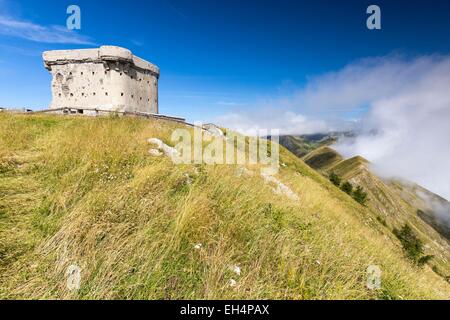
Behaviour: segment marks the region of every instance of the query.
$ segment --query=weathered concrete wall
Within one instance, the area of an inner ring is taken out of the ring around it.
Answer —
[[[52,74],[52,100],[50,108],[87,108],[91,109],[96,108],[105,110],[158,113],[158,87],[159,69],[154,65],[133,55],[129,50],[123,48],[110,46],[103,46],[97,49],[63,50],[48,51],[43,54],[45,66]]]

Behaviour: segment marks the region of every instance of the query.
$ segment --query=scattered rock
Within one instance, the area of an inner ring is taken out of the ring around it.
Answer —
[[[162,148],[163,143],[164,144],[160,139],[156,138],[151,138],[146,141],[150,144],[153,144],[157,146],[159,147],[157,148]]]
[[[169,146],[159,139],[157,138],[151,138],[147,140],[148,142],[149,143],[157,146],[158,148],[159,149],[163,151],[165,155],[171,157],[175,155],[178,155],[178,151],[174,148]]]
[[[274,193],[286,196],[292,200],[296,201],[300,199],[299,198],[289,187],[285,185],[273,176],[271,175],[266,174],[262,172],[261,174],[263,178],[266,183],[271,183],[276,185],[276,188],[273,189]]]
[[[237,284],[236,280],[232,279],[230,279],[229,282],[229,286],[231,287],[235,287]]]
[[[241,268],[238,266],[236,265],[232,267],[232,270],[235,274],[240,275],[241,273]]]
[[[245,167],[241,166],[235,170],[235,176],[239,177],[244,176],[253,176],[254,174],[254,172],[250,170]]]
[[[202,248],[202,244],[201,243],[197,243],[199,244],[194,245],[194,249],[199,250]]]
[[[157,149],[151,149],[150,148],[149,153],[152,156],[157,156],[155,157],[161,156],[164,154]]]
[[[210,134],[217,137],[224,137],[224,133],[223,132],[217,125],[211,123],[209,124],[205,124],[203,125],[203,129],[207,131]]]
[[[199,175],[200,172],[198,167],[196,165],[193,169],[195,175]]]
[[[81,268],[76,265],[71,265],[67,268],[66,273],[66,278],[67,276],[66,285],[68,290],[71,291],[75,291],[80,289],[81,275]]]
[[[185,173],[186,181],[187,184],[190,185],[193,183],[193,180],[188,173]]]

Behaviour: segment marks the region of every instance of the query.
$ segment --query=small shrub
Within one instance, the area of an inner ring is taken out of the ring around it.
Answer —
[[[366,203],[367,199],[367,194],[363,189],[361,186],[358,186],[356,190],[353,193],[353,198],[359,203],[363,205]]]
[[[433,265],[432,268],[433,272],[434,272],[438,275],[445,279],[449,284],[450,282],[450,276],[447,276],[441,271],[442,270],[437,267],[439,266]]]
[[[430,260],[433,256],[422,256],[423,252],[423,244],[421,240],[416,236],[411,228],[407,223],[399,230],[394,228],[393,232],[395,236],[399,239],[408,258],[415,262],[419,266],[424,264]]]
[[[329,177],[330,181],[336,186],[339,187],[341,183],[341,178],[333,172],[332,172]]]
[[[383,226],[387,226],[386,220],[380,216],[378,216],[376,217],[377,221],[379,221]]]
[[[432,255],[426,255],[419,258],[418,263],[419,266],[423,266],[429,262],[434,256]]]
[[[348,181],[344,182],[341,186],[341,190],[350,195],[352,194],[353,188],[352,184],[349,182]]]

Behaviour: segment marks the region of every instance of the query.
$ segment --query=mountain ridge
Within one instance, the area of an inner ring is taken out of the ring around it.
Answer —
[[[281,169],[274,178],[290,189],[299,199],[279,193],[258,174],[259,166],[219,165],[176,165],[167,157],[149,155],[148,138],[157,138],[169,145],[171,133],[183,125],[160,120],[119,117],[92,118],[68,116],[0,114],[0,299],[319,299],[447,299],[450,294],[450,285],[427,266],[420,268],[411,264],[388,231],[370,216],[368,210],[333,186],[328,180],[286,149],[280,148]],[[367,288],[368,268],[374,265],[382,270],[381,288],[373,291]],[[72,270],[79,270],[79,288],[74,290],[68,284]]]
[[[448,225],[438,222],[436,215],[424,197],[420,197],[415,190],[419,190],[429,198],[440,199],[444,208],[450,212],[450,203],[432,192],[411,182],[381,178],[372,171],[370,161],[360,156],[356,156],[346,159],[330,146],[320,146],[301,158],[310,166],[327,177],[333,173],[340,177],[344,181],[349,181],[354,187],[360,186],[368,193],[368,205],[372,210],[375,218],[394,228],[399,228],[404,223],[411,224],[415,229],[428,244],[429,253],[436,257],[435,262],[437,268],[445,270],[446,275],[450,273],[448,263],[450,256],[450,235]]]

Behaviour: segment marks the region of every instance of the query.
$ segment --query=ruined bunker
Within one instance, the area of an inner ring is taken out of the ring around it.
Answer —
[[[59,109],[76,110],[76,112],[85,114],[94,113],[98,110],[125,112],[158,113],[158,90],[159,68],[152,64],[132,54],[130,50],[114,46],[104,46],[95,49],[61,50],[47,51],[43,53],[45,67],[52,75],[52,101],[49,109]]]

